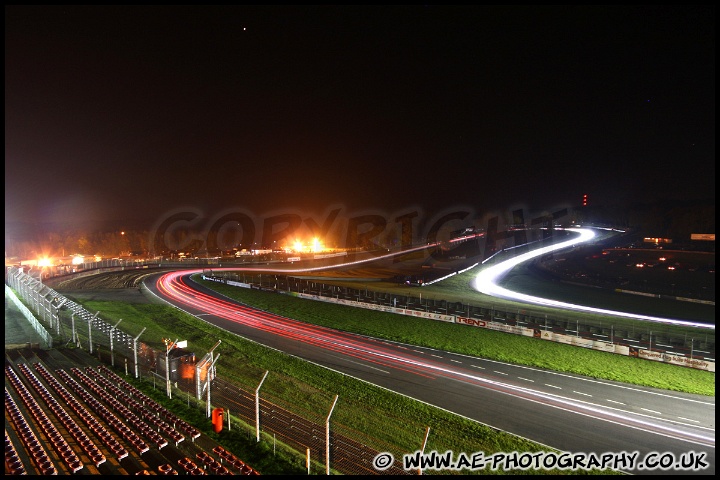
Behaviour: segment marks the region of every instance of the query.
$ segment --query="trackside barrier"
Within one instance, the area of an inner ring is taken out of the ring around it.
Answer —
[[[25,312],[29,321],[38,323],[56,345],[86,350],[102,362],[124,371],[125,377],[142,378],[164,392],[169,385],[170,397],[181,398],[198,410],[210,412],[207,416],[214,429],[222,429],[223,411],[227,419],[227,430],[242,429],[261,433],[260,440],[288,447],[304,459],[312,456],[313,460],[308,466],[315,474],[321,471],[350,475],[377,474],[371,460],[383,452],[391,452],[396,460],[384,473],[394,475],[406,475],[400,460],[407,449],[378,438],[374,438],[336,421],[329,427],[326,411],[318,412],[308,411],[306,407],[289,404],[269,391],[260,392],[258,385],[242,385],[219,377],[207,357],[190,352],[171,343],[172,348],[158,348],[139,340],[146,328],[131,334],[121,330],[125,323],[104,321],[100,312],[91,312],[16,268],[9,268],[6,289],[18,298],[19,308]],[[162,412],[164,421],[180,432],[175,441],[195,442],[201,435],[200,430],[176,417],[170,412]],[[234,466],[236,474],[251,474],[248,466],[239,461],[231,464],[225,459],[228,469]],[[405,419],[404,427],[411,435],[417,431],[419,444],[422,428]],[[123,392],[148,403],[142,394],[134,389]],[[303,385],[303,396],[311,395],[309,386]],[[315,391],[312,395],[327,396],[329,392]],[[217,354],[212,359],[217,360],[221,356]],[[343,403],[353,403],[350,398]]]
[[[652,351],[647,349],[634,347],[558,333],[507,325],[499,323],[461,317],[457,317],[455,322],[468,325],[528,336],[570,345],[649,360],[657,361],[704,370],[715,373],[715,363],[700,359],[693,359],[680,355],[671,355],[666,353]]]
[[[53,340],[51,335],[47,330],[36,318],[32,313],[18,298],[13,290],[7,285],[5,285],[5,292],[6,298],[10,298],[13,303],[30,323],[32,327],[43,340],[48,349],[53,347]]]
[[[547,340],[583,348],[587,348],[647,360],[657,361],[711,372],[715,372],[715,362],[702,358],[692,358],[682,355],[675,355],[658,351],[654,351],[649,348],[637,347],[596,339],[587,338],[577,335],[570,335],[546,330],[529,328],[488,320],[474,318],[465,316],[442,314],[402,307],[397,307],[316,294],[270,289],[282,294],[287,294],[301,298],[379,311],[477,327]],[[246,288],[254,288],[253,284],[203,275],[203,279],[224,283],[231,286]]]

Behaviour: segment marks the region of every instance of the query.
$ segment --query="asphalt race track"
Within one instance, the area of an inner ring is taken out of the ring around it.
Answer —
[[[715,398],[639,387],[522,367],[382,341],[312,326],[214,298],[213,292],[193,282],[187,271],[149,277],[145,283],[156,295],[203,320],[246,338],[368,382],[375,384],[491,426],[557,449],[577,453],[638,452],[640,458],[655,452],[672,452],[678,460],[681,455],[696,452],[710,465],[706,470],[688,473],[713,474],[715,462],[714,441]],[[631,473],[681,473],[676,469],[645,471],[620,468]]]

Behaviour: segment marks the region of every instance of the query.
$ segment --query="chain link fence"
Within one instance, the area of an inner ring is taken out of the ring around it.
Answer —
[[[363,433],[332,419],[333,398],[326,392],[307,392],[327,401],[327,410],[311,412],[282,400],[261,385],[240,385],[217,376],[216,362],[220,360],[211,350],[200,359],[166,340],[166,350],[157,350],[141,340],[142,332],[135,337],[123,331],[121,321],[113,325],[103,320],[98,312],[93,313],[18,269],[10,268],[7,277],[8,285],[17,293],[44,331],[50,345],[69,345],[86,350],[103,362],[125,371],[126,375],[151,380],[159,388],[165,388],[167,395],[187,398],[188,403],[205,410],[209,419],[212,409],[221,408],[228,428],[242,428],[259,441],[270,442],[274,448],[288,448],[304,458],[311,473],[335,473],[353,475],[377,474],[402,475],[417,473],[404,470],[400,461],[409,448],[396,445],[389,439],[370,438]],[[656,324],[637,328],[631,323],[606,323],[554,317],[525,308],[508,311],[485,305],[439,300],[411,294],[403,295],[372,291],[365,286],[361,288],[341,287],[311,280],[282,275],[217,272],[221,281],[233,280],[261,289],[313,295],[390,307],[402,307],[409,310],[493,321],[545,331],[551,330],[591,338],[604,338],[612,342],[628,341],[640,346],[668,345],[677,353],[714,356],[715,342],[713,330],[695,337],[675,333],[673,327]],[[392,453],[395,462],[387,469],[379,471],[373,467],[373,458],[382,453]],[[419,447],[427,427],[403,416],[407,431],[416,432]]]
[[[126,375],[151,381],[158,388],[165,388],[169,397],[187,398],[188,403],[206,410],[209,419],[213,409],[222,409],[227,428],[242,428],[259,441],[270,442],[273,446],[293,450],[305,459],[310,473],[357,475],[377,474],[404,475],[411,473],[403,469],[400,460],[396,460],[390,468],[380,471],[374,468],[372,461],[380,453],[390,452],[395,459],[401,459],[406,450],[383,440],[369,437],[363,433],[334,421],[331,416],[331,398],[326,412],[311,412],[286,402],[264,391],[260,386],[243,386],[217,376],[216,362],[221,358],[210,351],[200,359],[169,341],[166,350],[157,350],[141,340],[142,332],[134,337],[123,331],[119,321],[114,325],[102,319],[98,312],[93,313],[21,271],[11,269],[7,277],[9,286],[22,300],[37,321],[37,326],[53,339],[55,346],[72,346],[85,350],[102,362],[125,371]],[[421,441],[424,427],[417,425],[418,445]],[[327,393],[315,392],[315,394],[330,398]]]

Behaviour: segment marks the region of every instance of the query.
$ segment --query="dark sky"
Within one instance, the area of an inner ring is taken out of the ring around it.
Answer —
[[[192,207],[209,215],[238,207],[254,213],[293,211],[321,212],[336,204],[351,210],[392,211],[414,205],[430,210],[469,204],[480,211],[522,205],[537,209],[578,204],[584,192],[594,205],[698,198],[715,200],[715,6],[521,7],[449,7],[439,6],[365,7],[328,6],[302,7],[205,7],[5,6],[5,222],[46,222],[155,220],[173,209]]]

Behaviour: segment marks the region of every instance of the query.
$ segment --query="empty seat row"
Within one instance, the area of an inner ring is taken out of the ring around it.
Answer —
[[[47,452],[40,442],[12,397],[6,387],[5,394],[5,407],[23,445],[29,453],[39,473],[47,475],[57,474],[57,470],[51,461]],[[8,376],[6,367],[6,377]],[[17,382],[21,381],[17,378]],[[14,384],[12,388],[16,388]]]
[[[211,474],[216,475],[233,475],[233,473],[224,465],[206,452],[202,451],[196,455],[197,458]]]
[[[119,461],[128,456],[127,450],[119,443],[114,435],[106,430],[99,422],[96,417],[67,390],[52,373],[47,370],[43,365],[39,363],[35,365],[36,370],[43,378],[84,423],[110,450]],[[95,445],[87,436],[81,435],[76,439],[86,453],[89,453]],[[58,374],[62,376],[65,372],[59,369]]]
[[[6,429],[5,434],[5,457],[6,473],[12,475],[27,475],[27,472],[9,435]]]
[[[184,435],[179,432],[159,417],[155,410],[148,407],[140,403],[99,373],[97,373],[89,367],[85,372],[98,384],[104,388],[121,404],[139,415],[145,421],[155,427],[158,434],[161,433],[165,434],[173,440],[176,446],[185,439]],[[168,443],[163,439],[164,443]],[[157,435],[152,436],[157,438]]]
[[[178,465],[183,469],[186,474],[193,475],[204,475],[205,473],[193,460],[188,457],[178,460]]]
[[[85,432],[60,404],[54,397],[52,401],[47,400],[48,406],[81,448],[97,467],[106,461],[106,457],[100,451],[92,440],[88,436]],[[55,384],[59,384],[49,371],[43,367],[40,363],[36,363],[34,366],[39,375],[58,393],[55,388]],[[68,451],[69,447],[59,446],[62,456],[68,455]],[[73,472],[77,471],[77,462],[73,462],[69,467]],[[60,394],[60,396],[72,410],[72,405],[69,404],[64,396]],[[41,398],[47,398],[44,394]],[[41,388],[37,385],[36,388]]]
[[[30,410],[54,449],[62,459],[66,466],[73,474],[85,468],[78,455],[55,426],[37,400],[33,397],[26,403],[26,407]],[[51,411],[61,411],[65,416],[67,414],[57,401],[40,381],[26,364],[21,364],[17,366],[28,382],[42,399]],[[69,432],[76,437],[82,430],[72,419],[72,423]],[[101,461],[104,463],[104,456]]]
[[[163,464],[158,467],[158,474],[161,475],[178,475],[178,471],[174,469],[171,464]]]
[[[63,371],[59,371],[60,376],[81,399],[92,408],[94,412],[113,428],[117,433],[131,444],[139,454],[143,454],[149,450],[147,444],[135,434],[103,404],[94,397],[86,390],[73,378],[68,373]]]
[[[127,422],[133,426],[160,449],[167,445],[167,440],[152,430],[133,413],[116,399],[110,395],[87,375],[78,368],[74,368],[70,370],[87,386],[103,400],[107,404],[111,406],[117,412],[124,417]],[[143,454],[150,449],[142,439],[125,424],[120,421],[121,425],[113,426]]]
[[[235,470],[244,475],[259,475],[259,472],[254,469],[223,447],[219,445],[212,450],[220,458],[220,462],[228,465],[231,469]]]
[[[182,432],[193,440],[197,439],[201,434],[200,430],[194,427],[185,421],[176,416],[135,387],[131,385],[104,365],[98,366],[98,371],[110,379],[113,383],[126,391],[132,396],[137,398],[142,404],[158,414],[176,429]]]

